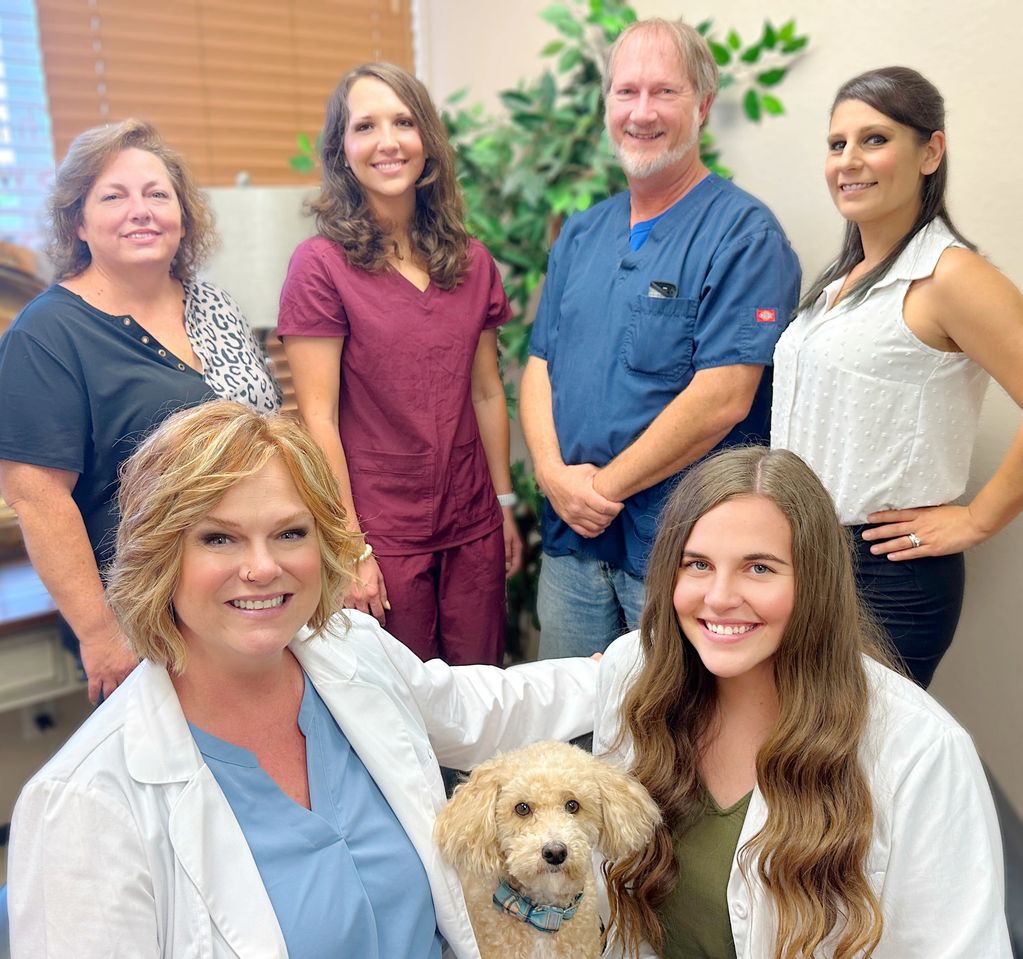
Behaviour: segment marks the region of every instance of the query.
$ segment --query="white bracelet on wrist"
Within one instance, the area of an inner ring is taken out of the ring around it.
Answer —
[[[503,508],[515,507],[519,503],[519,498],[515,492],[497,494],[497,498],[499,505]]]
[[[373,555],[373,547],[367,542],[364,548],[357,559],[356,564],[362,563]]]

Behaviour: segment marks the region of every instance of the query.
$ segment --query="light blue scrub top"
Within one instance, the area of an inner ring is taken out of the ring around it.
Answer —
[[[442,944],[426,872],[414,848],[380,790],[307,677],[297,723],[305,738],[311,811],[288,798],[258,764],[253,753],[211,735],[190,724],[193,737],[239,822],[281,927],[290,959],[322,959],[326,957],[358,957],[362,959],[439,959]]]

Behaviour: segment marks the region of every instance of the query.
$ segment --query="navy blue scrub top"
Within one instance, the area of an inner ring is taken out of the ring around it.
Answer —
[[[116,500],[118,468],[141,439],[170,413],[210,400],[216,396],[201,374],[164,348],[129,316],[116,316],[102,312],[65,288],[56,284],[27,304],[0,342],[0,458],[80,474],[71,496],[80,510],[100,570],[112,556],[117,523]]]
[[[728,181],[711,173],[653,222],[647,238],[637,250],[630,249],[630,194],[619,194],[568,220],[550,256],[547,275],[530,342],[529,353],[546,361],[551,385],[554,423],[564,463],[603,466],[629,446],[702,369],[731,365],[771,366],[775,344],[797,305],[800,281],[799,263],[778,221],[763,204]],[[678,477],[671,477],[633,496],[603,534],[590,539],[577,536],[546,503],[543,518],[543,547],[548,555],[585,554],[642,578],[662,505]],[[769,442],[771,379],[769,368],[762,378],[750,412],[717,446]]]

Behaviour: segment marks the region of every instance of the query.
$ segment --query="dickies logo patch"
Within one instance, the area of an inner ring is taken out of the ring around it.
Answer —
[[[776,322],[776,311],[773,309],[755,309],[755,316],[757,323],[772,323]]]

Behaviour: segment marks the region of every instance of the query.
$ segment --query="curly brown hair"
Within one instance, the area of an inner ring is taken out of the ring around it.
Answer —
[[[624,699],[619,744],[629,735],[636,749],[633,771],[658,803],[666,824],[675,836],[705,805],[700,775],[701,747],[714,719],[717,702],[716,682],[682,632],[672,600],[684,547],[697,520],[724,501],[752,494],[769,498],[785,515],[791,528],[795,586],[794,608],[773,662],[780,713],[772,732],[757,755],[756,780],[769,810],[765,825],[739,853],[742,872],[755,868],[775,906],[778,920],[774,959],[809,957],[834,932],[833,959],[871,954],[882,934],[880,905],[867,880],[864,861],[872,836],[874,805],[858,753],[869,705],[863,654],[889,664],[880,632],[861,605],[854,580],[852,546],[820,481],[799,457],[788,451],[754,447],[726,450],[703,461],[684,477],[665,507],[646,577],[647,602],[641,620],[642,669]],[[677,881],[678,868],[672,843],[666,843],[611,868],[631,883],[643,932],[657,948],[664,936],[656,911]]]
[[[88,245],[78,237],[85,199],[103,170],[121,152],[128,149],[139,149],[151,153],[161,160],[166,168],[181,208],[184,233],[170,271],[179,280],[191,280],[216,246],[217,238],[211,211],[183,157],[167,145],[151,123],[132,118],[116,123],[94,127],[82,133],[73,140],[65,157],[56,170],[55,179],[48,201],[49,237],[46,251],[54,267],[56,281],[79,275],[92,261]]]
[[[416,185],[416,203],[408,234],[413,250],[421,258],[432,282],[445,291],[455,288],[469,269],[469,237],[464,225],[464,205],[457,182],[454,154],[441,120],[425,86],[407,71],[388,63],[368,63],[345,73],[328,101],[320,151],[322,180],[320,195],[310,203],[319,234],[338,244],[351,264],[370,273],[383,272],[392,245],[386,232],[373,216],[359,182],[345,161],[344,138],[351,117],[347,97],[356,80],[372,77],[388,85],[409,110],[420,134],[426,158],[424,171]]]
[[[321,597],[309,624],[316,636],[338,610],[340,597],[349,583],[363,545],[362,537],[347,530],[345,513],[337,493],[337,482],[320,448],[295,419],[283,414],[263,414],[236,402],[221,399],[169,416],[122,465],[118,498],[121,515],[115,558],[108,571],[107,600],[134,652],[179,674],[186,665],[187,650],[173,614],[172,598],[178,582],[185,533],[210,512],[235,483],[258,472],[274,457],[279,457],[289,471],[299,495],[314,517],[321,555]]]

